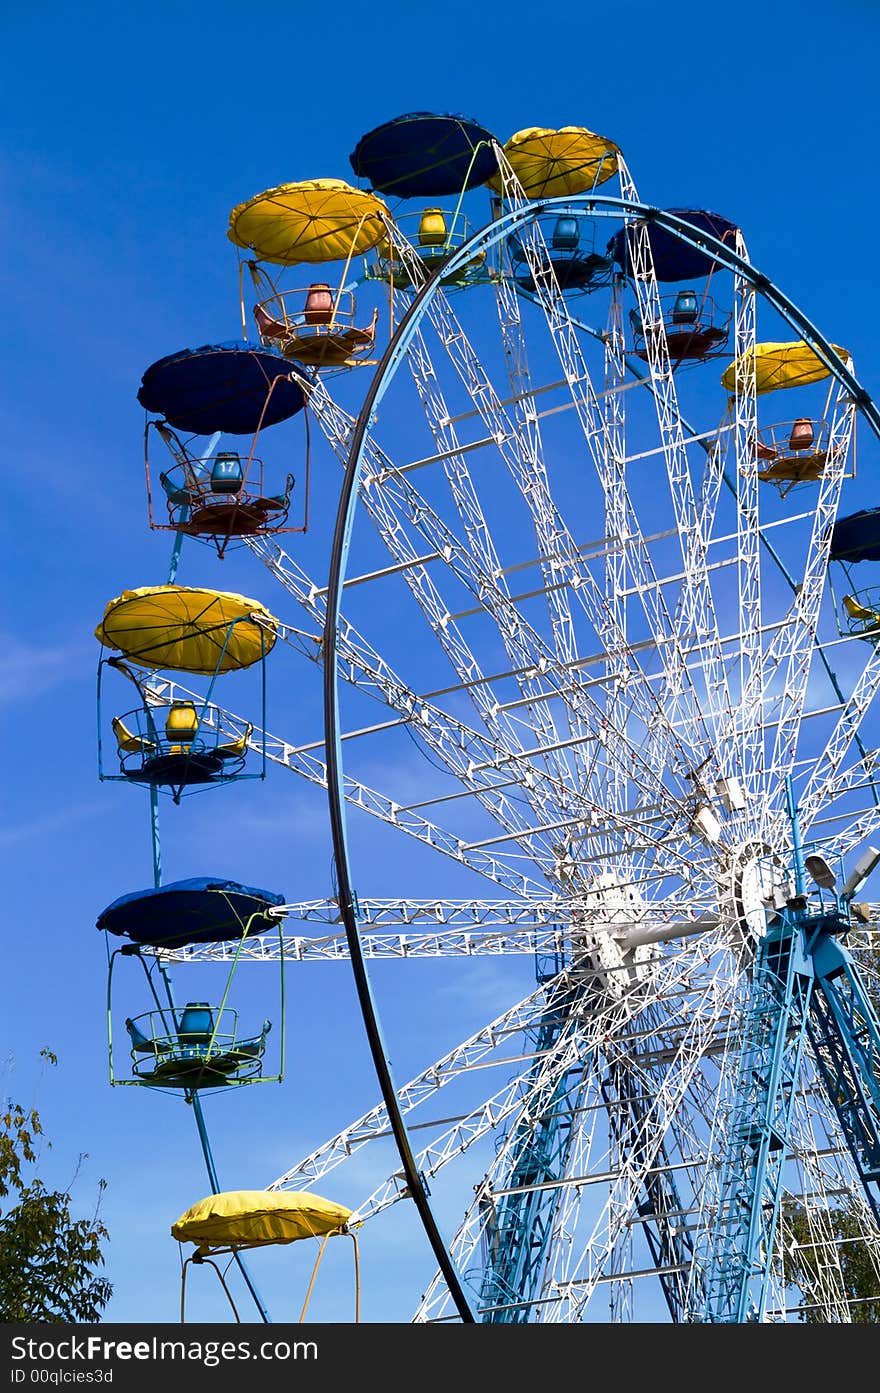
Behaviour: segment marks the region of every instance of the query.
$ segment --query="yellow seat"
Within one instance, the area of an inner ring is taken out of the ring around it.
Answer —
[[[862,605],[851,595],[844,595],[841,600],[848,616],[852,619],[862,623],[880,626],[880,612],[873,610]]]
[[[248,741],[253,731],[253,726],[249,723],[243,734],[236,740],[217,745],[214,753],[223,759],[234,759],[243,757],[246,751]]]
[[[126,753],[152,753],[155,749],[155,743],[133,733],[126,726],[121,718],[112,717],[112,728],[117,740],[119,751]]]

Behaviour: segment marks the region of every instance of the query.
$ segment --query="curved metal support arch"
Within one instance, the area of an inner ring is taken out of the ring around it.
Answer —
[[[324,712],[328,797],[339,903],[368,1041],[406,1181],[452,1299],[463,1321],[473,1323],[475,1319],[433,1215],[424,1178],[419,1171],[398,1102],[361,942],[348,854],[337,671],[337,645],[342,596],[368,427],[413,338],[424,309],[442,283],[473,258],[475,251],[492,247],[537,214],[576,207],[603,217],[634,217],[658,224],[695,249],[706,253],[750,283],[811,346],[831,373],[846,387],[880,440],[880,411],[831,344],[769,278],[719,240],[692,227],[686,220],[651,205],[604,195],[591,194],[543,199],[502,215],[468,239],[438,268],[413,298],[375,370],[354,431],[339,501],[331,553],[324,638]]]
[[[712,256],[726,268],[739,274],[764,296],[789,324],[803,336],[829,370],[849,391],[880,440],[880,408],[835,351],[834,347],[793,303],[768,277],[717,238],[696,229],[684,219],[652,205],[629,201],[608,195],[584,194],[537,200],[523,208],[502,215],[467,241],[444,263],[443,274],[446,279],[473,258],[476,249],[490,247],[506,237],[522,223],[542,213],[575,208],[604,217],[628,216],[652,222],[674,234],[691,247]],[[419,295],[419,302],[431,298],[439,281],[432,278]],[[403,333],[411,317],[407,313],[394,339],[406,338],[401,351],[406,347],[412,332]],[[377,368],[376,379],[383,375],[385,359]]]
[[[343,481],[331,553],[324,638],[324,712],[328,798],[337,882],[338,901],[345,929],[358,997],[377,1076],[408,1186],[451,1297],[463,1322],[476,1323],[451,1256],[441,1235],[429,1201],[427,1183],[418,1168],[405,1123],[402,1116],[374,1001],[359,931],[355,895],[351,881],[347,845],[337,669],[337,645],[342,594],[363,459],[363,445],[368,425],[409,339],[408,328],[416,318],[435,281],[431,280],[414,299],[377,367],[356,426]],[[403,348],[397,342],[403,336]]]

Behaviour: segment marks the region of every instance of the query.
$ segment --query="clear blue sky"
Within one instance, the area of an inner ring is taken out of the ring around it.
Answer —
[[[2,826],[5,962],[0,1041],[4,1091],[40,1107],[53,1148],[45,1176],[64,1184],[86,1151],[74,1194],[85,1210],[104,1176],[112,1320],[175,1321],[179,1302],[178,1259],[169,1224],[207,1189],[194,1129],[183,1102],[108,1085],[105,1040],[106,953],[94,919],[115,896],[150,884],[149,834],[144,794],[97,778],[94,629],[107,601],[124,589],[164,581],[171,540],[148,529],[137,390],[144,367],[175,349],[238,337],[236,259],[225,234],[230,208],[261,189],[300,178],[352,177],[347,157],[362,133],[409,110],[470,113],[502,139],[525,126],[584,125],[618,142],[646,202],[715,209],[743,226],[751,257],[832,341],[850,348],[860,380],[877,398],[877,87],[878,9],[870,0],[715,7],[625,0],[601,6],[352,5],[250,9],[228,3],[62,4],[14,7],[4,18],[2,198],[4,321],[0,406],[5,454],[2,558],[4,607]],[[371,1104],[376,1095],[347,968],[326,965],[289,979],[288,1080],[280,1087],[251,1088],[206,1104],[226,1187],[258,1188]],[[268,780],[202,795],[163,815],[166,879],[221,871],[296,899],[329,895],[331,850],[323,799],[281,772]],[[365,1319],[406,1319],[432,1268],[425,1246],[389,1225],[386,1246],[364,1249]],[[225,571],[204,550],[184,553],[179,580],[250,593],[283,614],[283,598],[257,563],[228,558]],[[281,1251],[251,1264],[278,1320],[292,1317],[307,1259]],[[317,1318],[350,1318],[351,1292],[346,1252],[314,1297]],[[327,491],[299,557],[323,581],[334,495]],[[449,1002],[451,1029],[459,1003],[447,968],[417,964],[405,987]],[[484,964],[472,968],[471,988],[497,1010],[506,998],[503,974]],[[273,1015],[278,983],[271,974],[246,989],[255,1013]],[[294,690],[270,688],[274,728],[297,715]],[[225,1319],[217,1300],[194,1292],[193,1316]],[[42,1045],[57,1051],[60,1065],[39,1079]],[[875,480],[861,479],[865,502],[875,503]],[[412,1015],[402,1011],[397,1029],[415,1029]]]

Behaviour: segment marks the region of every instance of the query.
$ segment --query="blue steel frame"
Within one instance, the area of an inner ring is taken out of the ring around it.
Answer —
[[[723,1166],[701,1319],[712,1323],[761,1322],[764,1318],[792,1114],[804,1048],[810,1046],[828,1098],[834,1108],[876,1220],[880,1214],[880,1022],[854,961],[842,940],[850,927],[848,899],[832,891],[830,902],[810,911],[798,818],[789,781],[786,792],[793,833],[794,896],[770,923],[756,947],[752,986],[742,1028],[743,1036]]]
[[[537,200],[498,217],[460,246],[415,295],[378,364],[355,425],[340,496],[330,559],[324,639],[324,711],[328,799],[339,900],[362,1015],[376,1071],[407,1184],[452,1299],[463,1322],[472,1323],[475,1319],[450,1254],[444,1243],[431,1207],[427,1183],[417,1167],[408,1132],[399,1105],[360,937],[357,902],[348,853],[337,663],[340,614],[368,426],[401,363],[426,309],[439,287],[479,253],[508,237],[517,227],[542,213],[576,209],[592,215],[655,223],[743,278],[801,335],[836,379],[843,384],[880,440],[880,411],[831,344],[769,278],[719,240],[692,226],[684,219],[651,205],[594,193]],[[528,1300],[528,1292],[519,1292],[519,1305]]]

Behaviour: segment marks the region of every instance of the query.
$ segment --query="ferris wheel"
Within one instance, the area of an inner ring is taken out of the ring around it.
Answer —
[[[246,721],[249,746],[329,791],[337,883],[326,899],[285,905],[281,940],[194,943],[164,952],[168,962],[286,963],[288,975],[328,959],[353,965],[382,1096],[264,1187],[271,1192],[344,1192],[349,1226],[381,1250],[383,1214],[415,1204],[437,1254],[437,1272],[400,1320],[506,1323],[856,1319],[838,1215],[880,1284],[880,1036],[873,994],[870,905],[856,899],[880,855],[877,694],[880,683],[880,605],[850,582],[848,564],[877,562],[880,522],[870,509],[847,516],[850,481],[875,466],[880,420],[845,347],[825,337],[749,257],[743,229],[714,211],[645,205],[617,145],[580,127],[524,130],[503,145],[472,121],[417,112],[365,135],[350,159],[363,190],[329,178],[272,190],[234,210],[229,237],[252,251],[253,319],[262,343],[296,364],[312,427],[344,470],[328,577],[310,577],[269,526],[242,528],[242,542],[280,586],[281,637],[323,664],[324,729],[291,738]],[[406,979],[421,960],[454,959],[462,984],[479,960],[497,960],[507,999],[476,1004],[473,1030],[404,1070],[370,977],[373,963],[396,963],[394,1015],[416,1030],[427,1004]],[[334,263],[339,276],[285,293],[266,268]],[[359,329],[353,291],[373,312]],[[375,1180],[352,1197],[348,1174]]]

